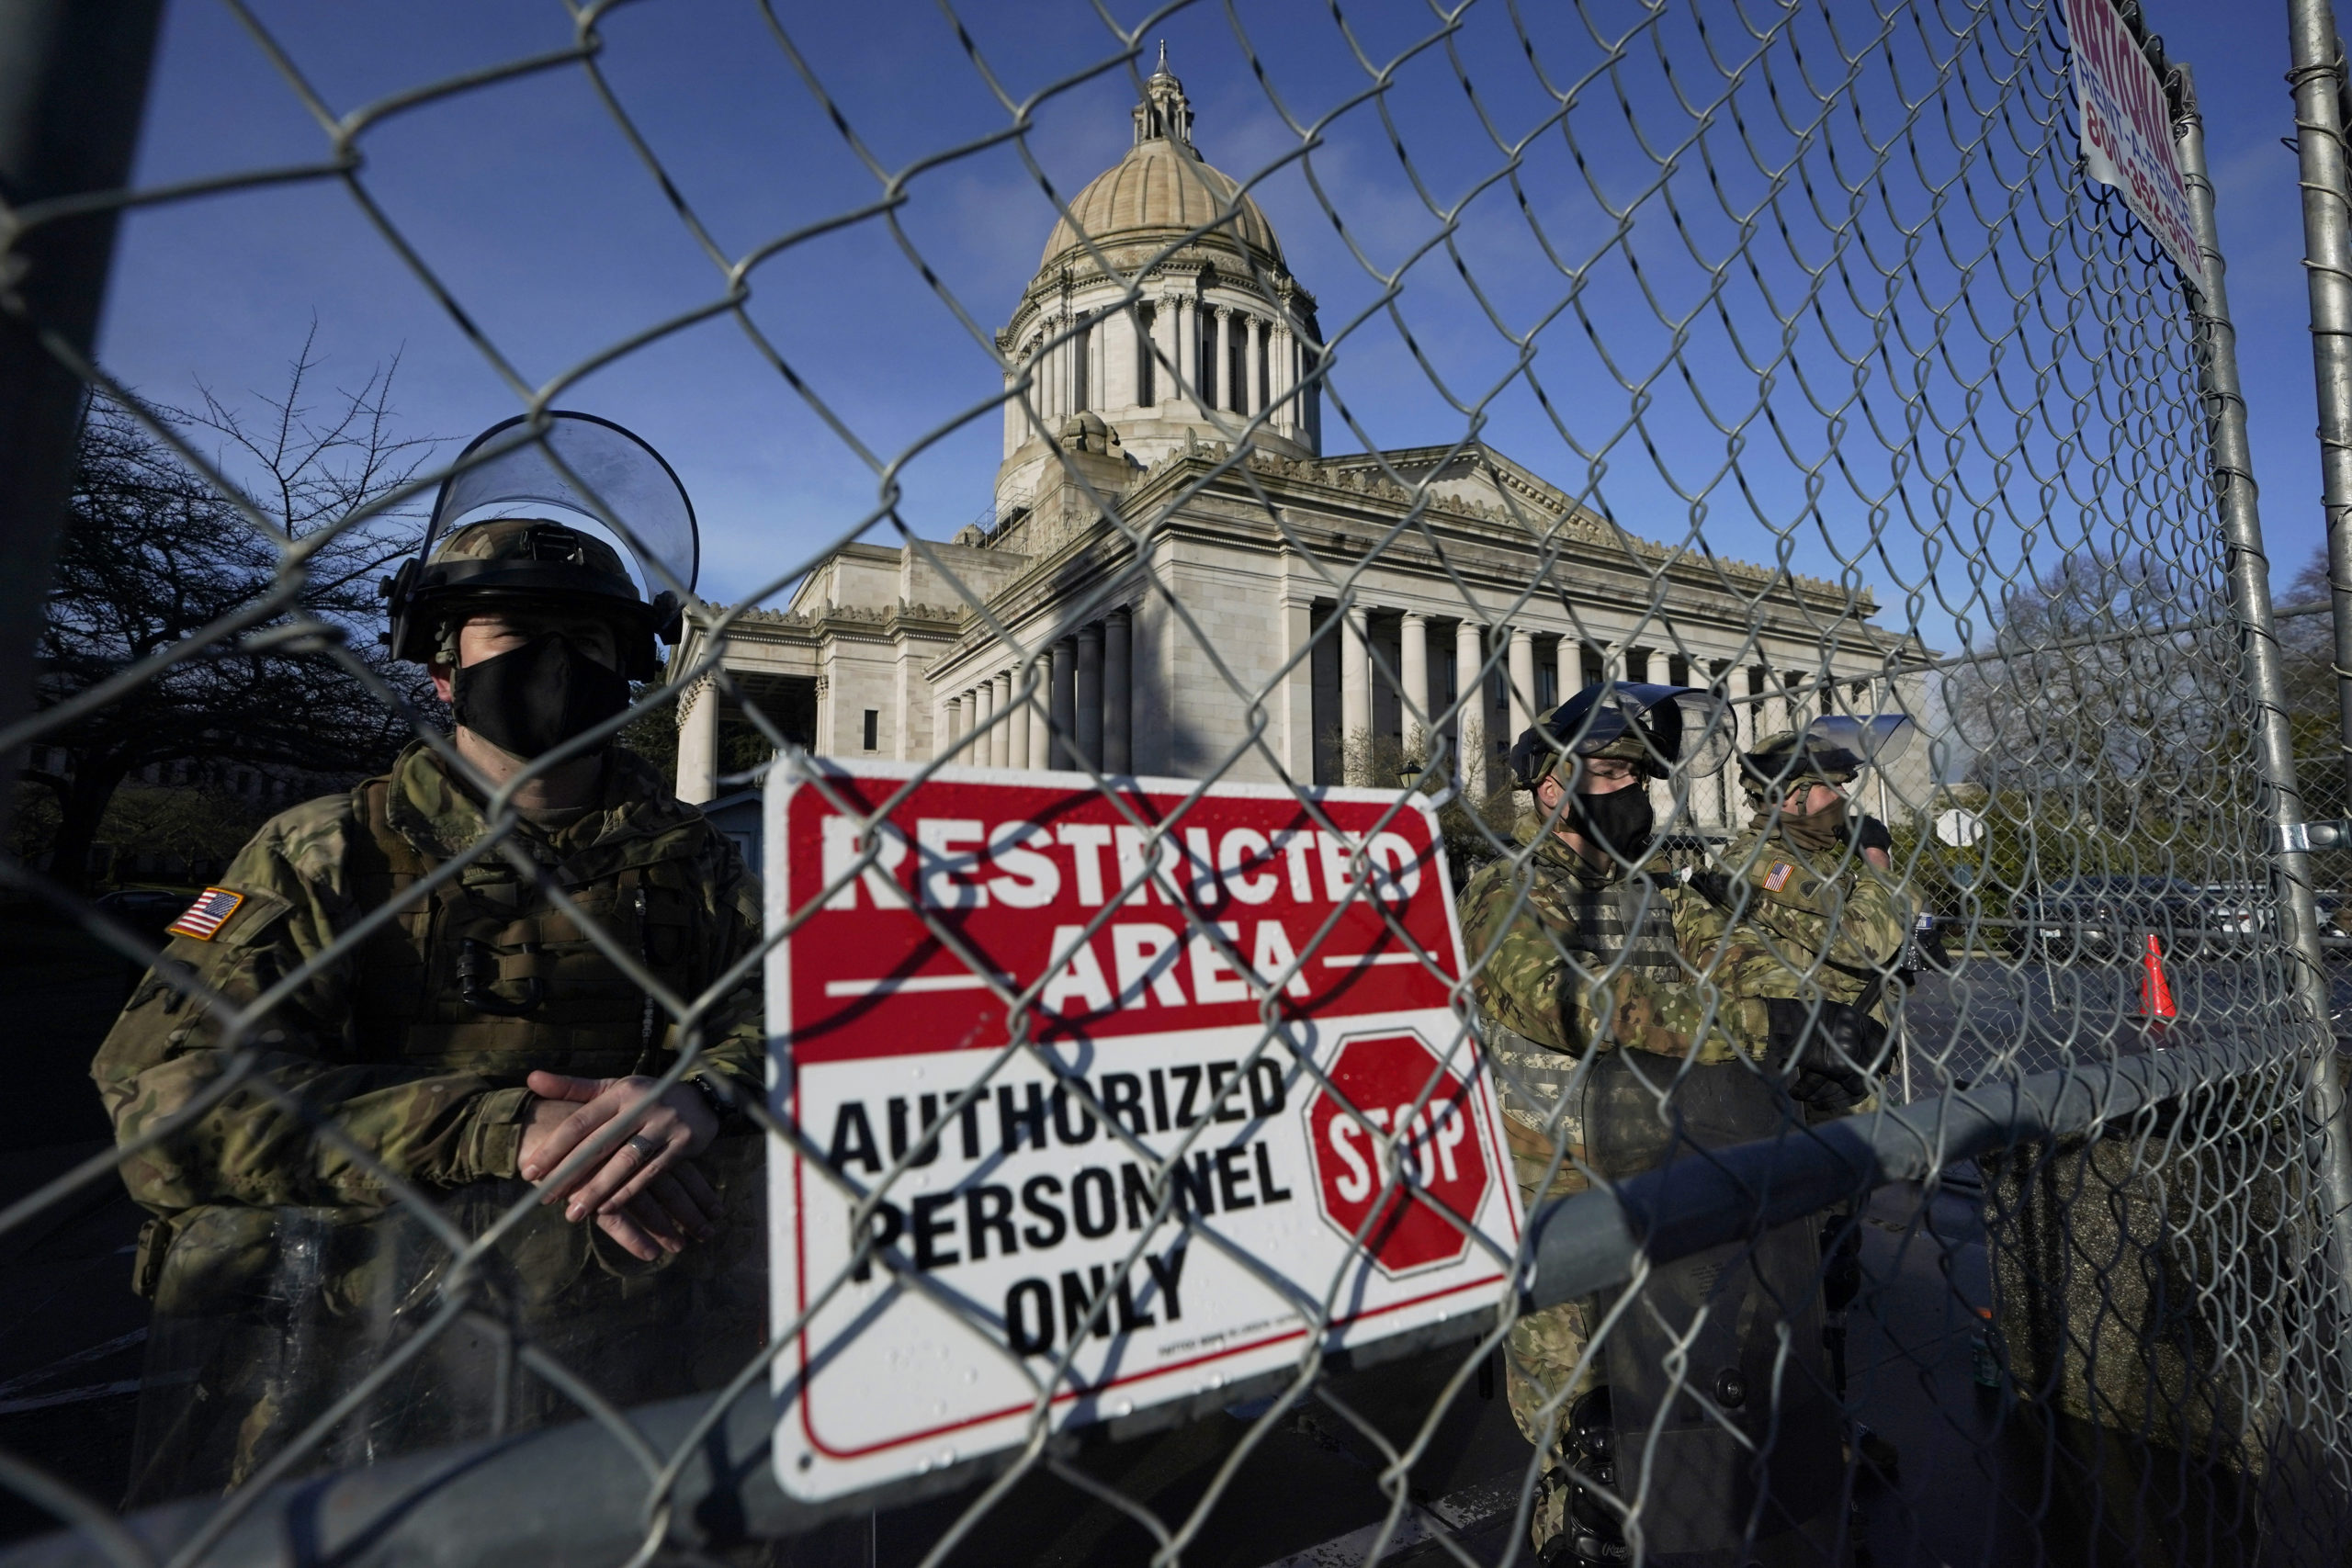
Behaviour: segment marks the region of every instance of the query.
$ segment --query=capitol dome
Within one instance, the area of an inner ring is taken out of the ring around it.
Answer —
[[[1214,248],[1247,250],[1258,262],[1278,270],[1282,263],[1279,241],[1261,207],[1240,190],[1239,183],[1204,161],[1189,141],[1167,134],[1138,140],[1118,164],[1096,177],[1069,202],[1069,216],[1057,221],[1044,249],[1039,268],[1049,268],[1069,253],[1082,252],[1081,231],[1106,252],[1136,246],[1157,252],[1181,241]],[[1154,83],[1166,75],[1164,63]]]
[[[1165,46],[1133,112],[1134,142],[1118,163],[1085,185],[1050,231],[1037,271],[995,344],[1005,362],[1003,454],[994,510],[1001,525],[1035,509],[1041,489],[1060,485],[1074,464],[1091,463],[1097,493],[1204,441],[1227,446],[1245,442],[1268,456],[1307,458],[1319,450],[1319,402],[1313,371],[1321,355],[1312,295],[1291,276],[1271,222],[1236,180],[1208,164],[1193,144],[1193,111],[1167,63]]]

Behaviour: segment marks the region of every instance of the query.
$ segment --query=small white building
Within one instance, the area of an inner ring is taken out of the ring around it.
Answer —
[[[1462,673],[1493,663],[1482,698],[1435,728],[1476,795],[1503,781],[1498,757],[1536,714],[1601,673],[1714,686],[1739,699],[1743,741],[1811,711],[1893,711],[1888,672],[1928,657],[1913,637],[1872,626],[1870,592],[1636,539],[1501,454],[1476,443],[1321,457],[1314,298],[1290,276],[1265,214],[1193,149],[1192,110],[1162,55],[1125,156],[1073,198],[998,344],[1007,363],[1004,446],[991,519],[944,543],[846,547],[808,573],[783,611],[750,610],[729,623],[723,662],[737,688],[817,754],[920,760],[955,754],[972,764],[1044,770],[1082,755],[1112,773],[1322,784],[1395,782],[1369,775],[1429,750],[1428,718],[1453,705]],[[690,802],[712,797],[722,698],[707,682],[682,705],[678,795]],[[1701,823],[1723,824],[1736,807],[1728,775],[1693,791]],[[680,658],[700,659],[719,609],[692,615]],[[1339,635],[1317,634],[1346,603]]]

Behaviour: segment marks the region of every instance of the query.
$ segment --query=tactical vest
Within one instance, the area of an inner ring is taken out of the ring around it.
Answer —
[[[420,899],[410,891],[435,867],[389,819],[390,781],[379,777],[357,785],[353,799],[362,830],[352,841],[346,867],[351,893],[364,910],[403,900],[399,915],[367,940],[356,955],[348,1040],[356,1060],[431,1064],[520,1080],[536,1066],[592,1077],[652,1071],[667,1046],[667,1018],[563,910],[499,852],[490,852]],[[582,914],[680,996],[693,997],[708,980],[700,971],[711,943],[690,840],[682,852],[638,864],[592,847],[548,871]]]
[[[1667,984],[1685,978],[1663,886],[1645,878],[1621,878],[1599,886],[1578,885],[1575,906],[1578,933],[1566,944],[1586,969],[1596,975],[1611,970],[1623,953],[1626,968],[1646,973]]]
[[[1627,968],[1645,972],[1663,983],[1687,981],[1663,887],[1646,878],[1620,878],[1597,886],[1577,881],[1572,903],[1577,930],[1561,943],[1584,972],[1573,983],[1587,986],[1612,972],[1622,953]],[[1521,1121],[1562,1126],[1555,1107],[1567,1094],[1577,1060],[1508,1030],[1495,1029],[1489,1045],[1510,1071],[1502,1087],[1505,1110],[1520,1111]]]

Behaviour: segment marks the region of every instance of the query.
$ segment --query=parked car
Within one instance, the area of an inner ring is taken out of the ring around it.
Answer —
[[[2212,944],[2223,949],[2250,944],[2258,937],[2277,931],[2277,914],[2274,897],[2267,886],[2247,883],[2209,885],[2199,891],[2206,914],[2206,928]]]
[[[2202,889],[2172,878],[2104,874],[2073,880],[2022,896],[2013,908],[2018,953],[2055,964],[2109,959],[2139,952],[2148,933],[2154,933],[2167,957],[2189,957],[2204,949],[2211,919]]]

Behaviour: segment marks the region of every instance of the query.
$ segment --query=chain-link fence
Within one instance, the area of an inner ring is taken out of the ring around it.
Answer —
[[[117,1143],[17,1185],[0,1247],[47,1295],[0,1371],[0,1479],[21,1509],[10,1562],[2334,1562],[2352,1537],[2345,1439],[2347,1168],[2334,1031],[2345,907],[2305,822],[2292,759],[2336,747],[2337,671],[2324,637],[2275,637],[2195,96],[2129,6],[1505,5],[1374,14],[915,15],[989,107],[978,129],[871,90],[813,18],[757,7],[780,85],[870,176],[860,199],[741,236],[698,206],[709,181],[632,102],[633,6],[573,7],[571,43],[351,106],[324,97],[285,35],[228,3],[318,137],[313,159],[123,193],[153,7],[21,7],[8,85],[9,525],[62,560],[47,601],[6,612],[32,696],[10,711],[12,984],[37,1015],[94,941],[145,972],[84,1042]],[[111,214],[335,186],[512,393],[520,419],[454,456],[387,439],[374,387],[309,447],[222,405],[176,416],[112,380],[89,348]],[[368,157],[387,130],[583,74],[618,149],[595,177],[650,186],[709,270],[700,298],[599,326],[597,351],[537,385],[434,261],[433,220],[378,196]],[[692,509],[605,426],[555,416],[682,344],[759,365],[874,485],[698,598]],[[838,235],[880,234],[935,304],[948,417],[797,347]],[[2173,137],[2188,227],[2160,237],[2081,158],[2088,55]],[[1016,298],[921,204],[988,159],[1016,163],[1046,252]],[[97,852],[131,807],[173,821],[227,777],[288,806],[227,863]],[[45,1283],[91,1256],[146,1303],[128,1330]],[[908,479],[935,450],[959,454],[962,511],[922,514]],[[378,653],[372,582],[413,553],[428,501],[432,543],[390,590],[395,638]],[[1057,134],[1113,154],[1072,189]],[[120,1240],[92,1218],[128,1190],[144,1226]],[[100,1438],[59,1438],[69,1412],[105,1409]]]

